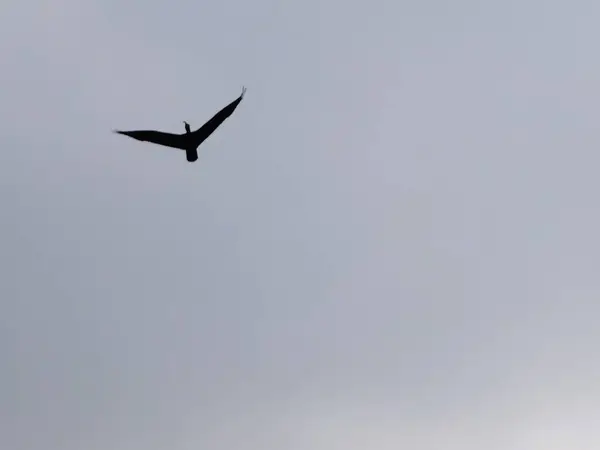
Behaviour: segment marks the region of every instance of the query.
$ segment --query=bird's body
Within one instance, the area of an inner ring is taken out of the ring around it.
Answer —
[[[128,136],[139,141],[143,141],[178,149],[186,151],[186,159],[190,162],[195,162],[198,158],[197,149],[235,110],[243,98],[246,90],[244,87],[240,96],[235,100],[218,112],[200,128],[192,132],[189,125],[185,122],[186,133],[180,134],[175,134],[152,130],[143,130],[125,131],[115,130],[116,133]]]

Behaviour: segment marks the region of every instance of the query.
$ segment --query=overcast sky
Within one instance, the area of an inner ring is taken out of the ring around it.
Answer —
[[[8,450],[585,450],[600,448],[600,273],[600,134],[599,2],[588,0],[428,1],[304,1],[4,0],[0,3],[0,205],[0,448]],[[113,129],[154,129],[183,133],[183,119],[196,128],[240,94],[243,85],[249,90],[234,114],[199,149],[199,161],[189,164],[184,153],[112,134]]]

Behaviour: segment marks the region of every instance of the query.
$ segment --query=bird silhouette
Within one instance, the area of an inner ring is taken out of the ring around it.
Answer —
[[[152,130],[138,130],[128,131],[114,130],[114,132],[120,134],[128,136],[139,141],[143,141],[178,149],[186,151],[187,162],[195,162],[198,158],[197,148],[233,113],[243,98],[247,89],[243,86],[241,95],[235,100],[216,113],[214,116],[198,129],[192,132],[188,123],[184,121],[186,132],[182,134],[175,134]]]

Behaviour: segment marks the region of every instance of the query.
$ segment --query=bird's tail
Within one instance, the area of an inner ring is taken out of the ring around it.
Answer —
[[[187,150],[186,151],[186,157],[188,162],[193,162],[197,160],[198,158],[198,156],[197,149],[189,149]]]

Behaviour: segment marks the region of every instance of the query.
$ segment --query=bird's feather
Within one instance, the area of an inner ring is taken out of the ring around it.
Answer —
[[[205,140],[228,118],[235,110],[243,98],[245,92],[245,88],[239,97],[223,108],[218,112],[209,120],[203,125],[192,133],[194,137],[195,144],[200,145]]]
[[[143,130],[125,131],[115,130],[116,133],[124,135],[140,141],[150,142],[156,144],[179,149],[185,149],[187,144],[189,143],[189,139],[185,139],[185,135],[168,133],[151,130]]]

